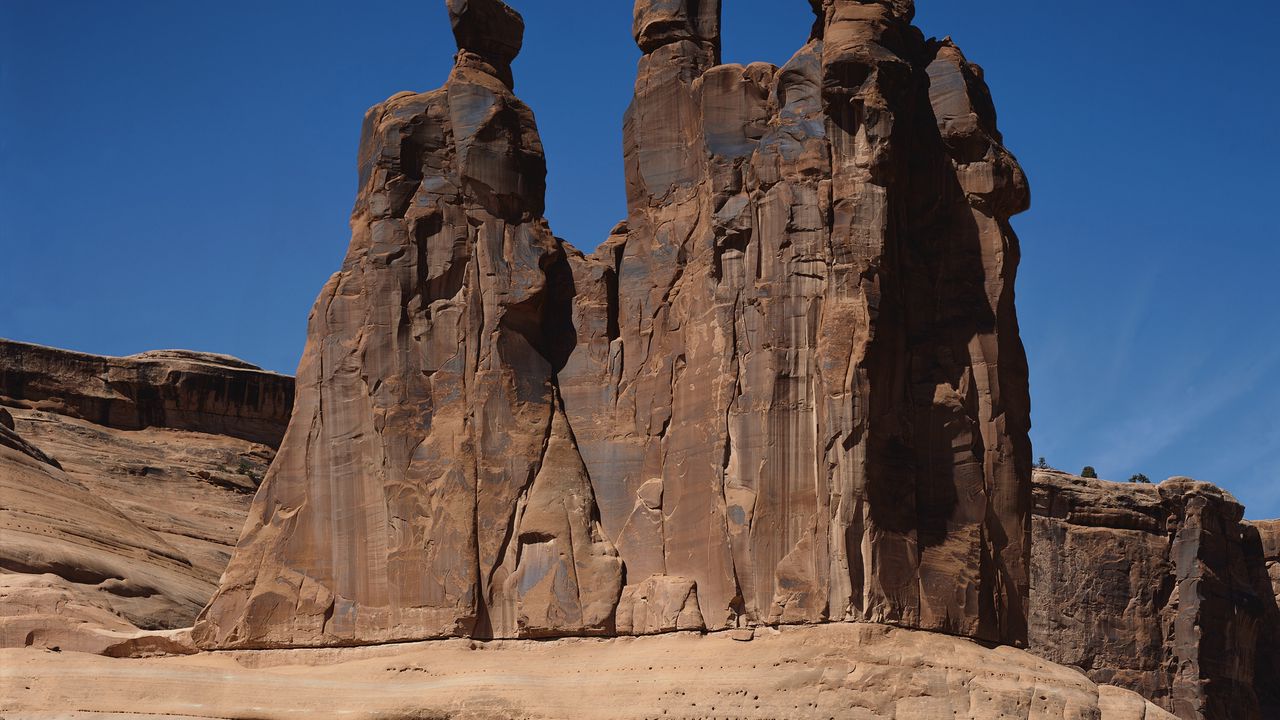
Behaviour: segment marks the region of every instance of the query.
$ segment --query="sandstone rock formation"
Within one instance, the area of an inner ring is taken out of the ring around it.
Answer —
[[[480,642],[460,640],[363,648],[237,651],[202,654],[188,657],[122,661],[75,653],[0,649],[0,714],[12,718],[133,717],[290,719],[305,716],[374,720],[444,718],[461,720],[682,718],[914,720],[957,718],[988,720],[1173,720],[1173,716],[1124,690],[1098,686],[1080,674],[1009,647],[990,649],[960,638],[869,624],[831,624],[760,631],[749,644],[735,642],[725,633],[702,636],[692,633],[639,638]]]
[[[1035,475],[1030,650],[1054,662],[1082,668],[1094,681],[1132,689],[1186,720],[1271,717],[1274,713],[1275,688],[1280,687],[1277,658],[1280,651],[1280,619],[1258,531],[1274,540],[1274,522],[1253,526],[1241,521],[1243,509],[1225,490],[1185,478],[1172,478],[1159,485],[1118,484],[1039,470]]]
[[[250,520],[220,589],[195,630],[198,641],[212,647],[349,644],[455,636],[529,637],[610,632],[622,582],[622,561],[599,527],[592,487],[562,409],[555,376],[574,340],[568,310],[573,294],[564,250],[542,217],[546,167],[532,114],[511,92],[510,61],[521,44],[522,18],[495,0],[450,0],[448,8],[460,49],[446,87],[426,94],[401,93],[366,114],[360,153],[361,188],[352,220],[353,238],[343,269],[328,282],[315,307],[298,376],[299,401],[280,453],[254,503]]]
[[[1262,718],[1280,717],[1280,520],[1249,522],[1245,532],[1247,560],[1257,585],[1256,593],[1263,605],[1263,619],[1257,643],[1257,652],[1254,666],[1255,688]],[[1267,597],[1268,586],[1273,597]]]
[[[220,356],[167,352],[127,358],[106,358],[0,340],[0,388],[0,466],[0,646],[35,646],[100,652],[137,636],[140,630],[188,627],[212,594],[244,522],[252,494],[275,449],[221,432],[279,438],[286,424],[293,380]],[[243,426],[232,427],[235,418],[245,418]]]
[[[589,257],[556,240],[542,216],[545,164],[532,113],[513,95],[510,63],[521,47],[522,18],[497,0],[448,0],[459,53],[444,89],[396,95],[365,116],[351,250],[313,309],[294,417],[218,593],[195,628],[196,641],[209,648],[344,645],[455,636],[512,638],[868,619],[1012,643],[1025,641],[1030,485],[1028,377],[1012,302],[1018,246],[1007,219],[1029,203],[1025,178],[1002,144],[981,72],[947,41],[927,41],[911,24],[911,2],[817,2],[814,35],[785,67],[719,65],[719,1],[639,1],[633,30],[643,55],[624,129],[629,218]]]
[[[1026,181],[1001,142],[981,72],[947,42],[927,41],[909,24],[912,4],[839,1],[820,4],[814,36],[784,67],[719,65],[718,2],[637,2],[635,36],[644,53],[624,129],[629,214],[605,244],[590,257],[573,256],[578,345],[559,375],[566,409],[594,485],[605,532],[623,556],[629,585],[668,576],[693,579],[707,627],[855,619],[890,622],[1009,642],[1024,638],[1029,468],[1027,377],[1012,301],[1018,246],[1006,219],[1028,205]]]
[[[293,404],[293,381],[289,377],[263,372],[260,368],[228,356],[177,350],[156,351],[124,358],[104,357],[0,339],[0,405],[45,411],[121,430],[164,428],[222,435],[278,447]]]

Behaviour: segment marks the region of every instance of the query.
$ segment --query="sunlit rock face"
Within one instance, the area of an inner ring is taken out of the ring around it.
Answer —
[[[460,48],[446,87],[426,94],[401,93],[366,114],[360,151],[360,191],[352,218],[353,238],[344,266],[326,285],[313,311],[298,380],[298,403],[278,459],[265,479],[223,583],[195,629],[196,640],[208,646],[276,646],[365,643],[463,635],[518,637],[609,632],[621,588],[622,562],[596,519],[592,488],[558,398],[556,374],[573,342],[571,280],[563,248],[542,218],[546,165],[531,111],[512,94],[509,62],[520,48],[521,17],[496,0],[452,0],[447,4]]]
[[[912,26],[910,2],[816,1],[814,33],[787,65],[719,65],[719,2],[639,0],[633,30],[643,56],[623,130],[629,216],[595,252],[586,256],[554,237],[542,216],[546,165],[532,114],[512,93],[511,61],[521,47],[522,19],[498,0],[448,0],[460,52],[445,88],[424,94],[401,93],[368,112],[361,144],[361,177],[349,254],[313,309],[293,419],[218,592],[194,630],[197,642],[209,648],[359,644],[450,636],[507,637],[646,633],[787,623],[874,620],[1009,643],[1026,641],[1030,493],[1028,376],[1012,301],[1019,246],[1007,220],[1029,204],[1025,178],[1001,142],[981,71],[948,42],[927,40]]]
[[[819,8],[815,34],[786,65],[719,65],[718,3],[637,3],[635,30],[643,55],[624,131],[629,217],[591,257],[573,256],[578,345],[559,375],[565,406],[596,491],[603,527],[625,561],[628,588],[663,576],[693,579],[706,627],[867,619],[1016,643],[1025,637],[1029,476],[1027,371],[1012,302],[1018,245],[1007,219],[1029,203],[1025,179],[1001,141],[981,71],[948,42],[927,41],[910,25],[911,3],[827,2]]]
[[[183,351],[155,351],[127,357],[105,357],[0,339],[0,647],[58,648],[65,651],[108,652],[132,642],[136,633],[189,627],[218,586],[255,491],[284,432],[293,398],[293,378],[271,373],[229,356]],[[167,639],[157,637],[141,642],[167,644]]]

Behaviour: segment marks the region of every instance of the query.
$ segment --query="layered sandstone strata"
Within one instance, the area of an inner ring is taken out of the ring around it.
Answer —
[[[4,392],[0,406],[0,578],[0,645],[51,647],[99,652],[131,639],[140,629],[157,630],[188,627],[213,593],[243,524],[253,492],[274,455],[274,447],[227,435],[234,418],[247,418],[243,430],[255,436],[280,438],[287,421],[288,408],[267,410],[274,403],[291,403],[293,379],[260,370],[232,358],[169,351],[130,358],[109,358],[3,341],[0,348]]]
[[[1243,507],[1215,485],[1174,477],[1158,485],[1119,484],[1050,472],[1035,473],[1030,649],[1053,662],[1080,667],[1096,682],[1130,688],[1187,720],[1269,717],[1274,710],[1275,688],[1279,686],[1280,620],[1259,530],[1274,542],[1273,523],[1242,523]]]
[[[293,398],[293,378],[267,372],[230,356],[175,350],[155,351],[127,357],[106,357],[0,339],[0,405],[44,411],[120,430],[163,428],[222,435],[277,447],[291,413]]]
[[[814,35],[787,65],[719,65],[719,2],[637,2],[634,31],[643,56],[624,130],[629,218],[589,257],[556,240],[542,217],[545,165],[532,113],[512,93],[511,62],[521,45],[522,20],[498,0],[448,0],[459,53],[445,88],[424,94],[401,93],[368,113],[361,143],[361,176],[350,251],[313,310],[293,420],[221,587],[195,629],[199,643],[218,648],[357,644],[451,636],[534,637],[850,620],[881,621],[1012,643],[1025,641],[1030,486],[1027,375],[1012,301],[1018,246],[1007,219],[1029,203],[1025,179],[1001,141],[981,73],[950,42],[927,41],[911,24],[910,2],[817,2]]]

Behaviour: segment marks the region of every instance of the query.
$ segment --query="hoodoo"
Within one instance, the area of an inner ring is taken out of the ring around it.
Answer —
[[[290,429],[257,497],[220,589],[195,626],[196,641],[207,649],[347,645],[456,636],[507,638],[622,634],[867,619],[1014,644],[1026,642],[1031,482],[1027,372],[1012,299],[1019,247],[1007,219],[1028,206],[1026,179],[1002,143],[982,73],[948,41],[927,40],[912,24],[911,2],[817,1],[813,35],[786,65],[719,65],[719,1],[636,2],[634,34],[643,55],[623,132],[629,216],[594,253],[585,256],[554,237],[543,215],[545,163],[532,112],[515,97],[510,64],[521,46],[522,17],[498,0],[447,0],[459,52],[446,86],[430,93],[399,93],[365,116],[351,250],[313,309]]]

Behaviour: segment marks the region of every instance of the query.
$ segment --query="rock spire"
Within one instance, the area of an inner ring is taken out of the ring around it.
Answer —
[[[1030,486],[1028,378],[1012,300],[1019,246],[1007,219],[1029,203],[1025,178],[1001,142],[982,72],[948,42],[926,40],[911,24],[910,2],[817,1],[814,34],[786,65],[719,65],[719,1],[639,0],[633,32],[643,54],[623,131],[628,217],[588,256],[555,239],[542,215],[546,164],[532,113],[513,95],[510,65],[522,42],[520,16],[496,0],[447,0],[460,53],[444,89],[396,95],[365,117],[351,250],[313,309],[293,420],[221,585],[194,632],[205,648],[340,645],[453,636],[514,637],[655,632],[868,619],[1014,644],[1026,641]]]

